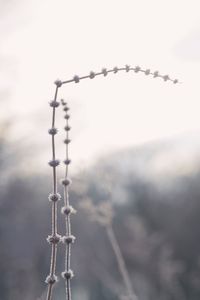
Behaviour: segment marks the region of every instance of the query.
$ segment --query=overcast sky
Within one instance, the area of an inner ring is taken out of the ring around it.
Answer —
[[[50,145],[47,130],[50,126],[50,109],[47,102],[52,99],[54,92],[54,80],[58,78],[62,80],[69,79],[75,75],[87,75],[91,70],[98,71],[103,67],[110,68],[127,64],[149,68],[153,71],[158,70],[163,74],[167,74],[173,78],[177,78],[183,83],[178,85],[158,79],[154,79],[141,74],[130,73],[112,74],[105,78],[83,81],[78,84],[71,84],[62,87],[60,95],[67,100],[71,108],[72,119],[71,119],[73,142],[71,146],[72,157],[76,165],[85,163],[102,154],[117,149],[131,146],[152,140],[200,129],[200,89],[199,85],[200,59],[200,2],[192,0],[188,1],[170,0],[166,1],[156,0],[100,0],[81,0],[77,1],[61,0],[47,0],[1,1],[0,36],[1,34],[0,55],[1,68],[0,73],[0,87],[2,102],[1,116],[9,114],[16,123],[12,133],[24,136],[29,136],[29,140],[33,142],[37,139],[41,144],[41,150]],[[58,116],[58,123],[62,128],[62,112]]]

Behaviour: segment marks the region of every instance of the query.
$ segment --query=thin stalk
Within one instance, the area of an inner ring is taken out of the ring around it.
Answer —
[[[147,76],[150,75],[154,77],[152,78],[161,78],[165,81],[170,81],[174,83],[174,84],[179,83],[181,83],[176,79],[172,79],[167,75],[160,75],[158,71],[152,72],[151,73],[150,69],[142,69],[142,68],[138,66],[134,67],[128,66],[130,65],[125,65],[125,67],[120,67],[122,68],[115,67],[112,69],[106,70],[108,69],[104,68],[99,72],[94,73],[96,72],[91,71],[89,75],[81,76],[76,75],[71,79],[63,81],[62,80],[62,84],[72,83],[73,82],[77,83],[84,79],[93,79],[98,76],[103,75],[105,78],[108,74],[109,73],[113,73],[115,74],[121,71],[127,71],[125,72],[133,71],[136,73],[142,72],[143,73]]]
[[[51,225],[52,229],[51,234],[52,235],[48,236],[47,240],[51,245],[51,253],[50,272],[46,279],[46,283],[48,284],[46,299],[47,300],[52,300],[52,295],[53,287],[56,281],[57,281],[57,277],[55,273],[56,271],[57,248],[58,241],[59,242],[60,241],[60,237],[57,232],[57,201],[60,200],[60,196],[57,192],[57,177],[56,168],[59,164],[59,162],[56,158],[55,141],[55,134],[57,133],[57,129],[55,127],[55,117],[56,109],[59,105],[59,102],[57,102],[58,90],[58,88],[62,85],[60,81],[55,81],[56,87],[54,99],[54,100],[50,102],[50,106],[52,107],[52,126],[49,130],[49,134],[53,137],[51,138],[52,154],[52,159],[49,163],[49,164],[52,168],[52,192],[49,196],[49,201],[51,201],[52,205],[52,211],[51,215],[52,215]]]
[[[114,251],[118,266],[120,272],[124,282],[124,286],[125,285],[129,300],[136,300],[138,299],[133,290],[131,282],[128,271],[126,267],[124,259],[122,254],[118,243],[115,235],[111,224],[110,224],[106,226],[106,231],[110,242],[113,250]]]
[[[65,280],[66,296],[66,300],[71,300],[71,280],[74,275],[72,270],[70,269],[71,263],[71,244],[74,242],[75,238],[72,234],[71,231],[71,221],[70,217],[71,215],[74,211],[72,207],[69,202],[69,186],[71,182],[69,178],[68,179],[69,167],[69,163],[70,165],[71,161],[69,158],[69,144],[70,142],[69,137],[69,133],[70,129],[69,122],[70,115],[68,113],[69,109],[66,103],[62,100],[63,108],[63,109],[66,113],[65,115],[66,123],[65,128],[66,134],[65,141],[64,141],[66,146],[65,149],[65,177],[62,182],[64,191],[64,198],[63,196],[64,202],[64,206],[63,206],[61,211],[65,216],[65,223],[66,231],[65,235],[62,239],[63,243],[67,244],[66,245],[65,254],[65,270],[66,271],[62,272],[62,276]]]

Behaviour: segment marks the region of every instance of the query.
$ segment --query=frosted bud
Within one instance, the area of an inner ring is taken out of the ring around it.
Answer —
[[[75,214],[76,212],[76,210],[70,205],[66,205],[68,206],[63,206],[61,209],[61,213],[66,215]]]
[[[78,83],[80,80],[79,76],[75,75],[73,79],[75,83]]]
[[[91,71],[89,76],[91,80],[92,79],[95,77],[95,73],[92,71]]]
[[[102,70],[102,74],[105,76],[107,76],[108,72],[106,68],[103,68]]]
[[[72,141],[69,139],[65,139],[64,142],[66,144],[68,144]]]
[[[136,66],[134,70],[135,70],[136,73],[140,71],[142,69],[138,66]]]
[[[145,75],[149,75],[150,73],[150,69],[146,69],[148,70],[145,70]]]
[[[60,104],[58,101],[54,100],[52,101],[48,104],[52,107],[56,107],[55,108],[59,106]]]
[[[125,66],[126,72],[129,72],[130,70],[130,66],[128,65]]]
[[[65,99],[61,99],[61,102],[63,106],[66,105],[68,104],[63,100]]]
[[[65,161],[64,159],[64,164],[67,165],[68,165],[72,162],[71,161],[70,159],[66,159]]]
[[[45,281],[46,283],[52,285],[58,281],[58,279],[56,275],[48,275]]]
[[[57,87],[61,87],[62,85],[62,81],[58,79],[54,82]]]
[[[63,108],[63,111],[67,112],[69,110],[69,106],[68,108],[67,106]]]
[[[59,165],[60,163],[60,161],[56,159],[54,159],[48,162],[48,163],[51,167],[55,167]]]
[[[62,238],[62,242],[65,244],[70,244],[75,242],[76,237],[72,235],[68,235],[70,236],[63,236]]]
[[[57,134],[58,131],[56,127],[55,129],[54,127],[50,129],[49,128],[48,132],[50,135],[54,135]]]
[[[72,181],[68,178],[65,178],[61,180],[61,183],[66,186],[70,185]]]
[[[159,72],[157,71],[156,70],[153,74],[154,78],[158,77],[159,76]]]
[[[164,75],[163,78],[164,82],[165,81],[169,80],[169,76],[168,75]]]
[[[47,238],[47,241],[51,244],[58,244],[61,240],[61,236],[57,234],[53,235],[49,235]]]
[[[71,116],[67,114],[63,117],[68,120],[70,117]]]
[[[61,195],[58,193],[54,194],[53,192],[52,194],[50,194],[48,198],[50,200],[48,201],[56,202],[60,200],[61,200]]]
[[[114,73],[117,73],[118,71],[118,67],[114,67],[113,70]]]
[[[70,131],[71,127],[67,125],[67,126],[64,127],[65,131]]]
[[[176,78],[173,82],[174,84],[178,83],[178,80]]]
[[[61,273],[62,277],[67,280],[72,279],[74,276],[74,274],[72,270],[70,269],[67,271],[65,271]]]

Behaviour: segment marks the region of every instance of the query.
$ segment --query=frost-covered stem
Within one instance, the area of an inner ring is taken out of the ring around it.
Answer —
[[[49,201],[51,201],[52,205],[52,222],[51,220],[52,227],[52,231],[50,236],[48,236],[47,240],[51,245],[51,255],[50,272],[46,279],[46,283],[48,284],[48,288],[47,293],[46,300],[51,300],[52,298],[52,294],[53,286],[57,280],[57,276],[55,275],[56,269],[57,247],[57,245],[60,241],[61,237],[57,233],[57,203],[59,199],[60,201],[60,196],[57,192],[57,179],[56,168],[59,164],[60,163],[58,159],[56,159],[55,142],[55,135],[57,134],[57,130],[55,127],[55,113],[56,109],[59,105],[59,102],[57,102],[58,88],[62,85],[61,81],[58,80],[55,82],[56,86],[54,100],[50,102],[50,106],[52,107],[52,126],[48,131],[52,138],[51,137],[52,155],[52,159],[49,163],[50,167],[52,167],[53,178],[52,187],[52,192],[49,196]]]
[[[118,243],[116,238],[111,224],[110,224],[106,226],[106,228],[107,234],[115,255],[117,261],[118,267],[124,282],[127,292],[129,300],[136,300],[138,299],[133,290],[131,282],[128,271],[127,270],[124,259],[122,254]]]
[[[69,199],[69,186],[71,182],[71,181],[68,177],[68,168],[71,161],[69,158],[69,148],[68,146],[70,142],[69,135],[70,128],[69,123],[69,121],[70,115],[68,114],[69,108],[65,102],[64,100],[61,100],[63,105],[63,109],[65,113],[66,113],[64,117],[66,120],[66,127],[65,125],[66,136],[64,142],[66,146],[65,148],[66,154],[64,162],[65,166],[65,178],[62,180],[64,197],[64,205],[61,210],[61,211],[65,216],[65,221],[66,231],[65,235],[62,239],[63,243],[66,244],[65,255],[65,270],[66,271],[62,272],[62,276],[65,280],[66,292],[66,300],[71,300],[71,284],[70,286],[71,279],[74,275],[72,270],[70,268],[71,260],[70,262],[71,256],[71,244],[75,241],[75,237],[71,234],[71,222],[70,217],[71,213],[75,212],[72,206],[70,206]]]
[[[175,84],[179,82],[177,79],[172,79],[167,75],[162,75],[157,71],[152,72],[150,69],[143,69],[139,66],[132,67],[129,65],[125,65],[125,67],[120,67],[122,68],[115,67],[112,69],[108,69],[104,68],[99,72],[94,72],[92,71],[88,74],[90,75],[80,76],[76,75],[71,79],[63,81],[62,80],[62,84],[72,83],[73,82],[77,83],[81,80],[86,79],[93,79],[98,76],[102,74],[105,78],[109,73],[113,73],[116,74],[121,71],[124,71],[128,73],[128,72],[133,71],[136,73],[140,73],[139,72],[143,73],[147,76],[150,75],[154,77],[152,78],[161,78],[165,81],[170,81],[174,83]]]

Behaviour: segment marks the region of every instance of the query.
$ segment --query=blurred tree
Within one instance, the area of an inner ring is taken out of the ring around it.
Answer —
[[[160,189],[159,182],[141,175],[143,169],[133,168],[138,159],[133,150],[131,157],[135,157],[135,161],[127,158],[129,168],[124,168],[117,156],[112,162],[105,157],[100,163],[82,173],[75,176],[71,198],[74,207],[78,207],[80,202],[89,197],[93,199],[95,205],[106,199],[111,201],[115,214],[113,221],[113,227],[128,269],[132,283],[140,300],[173,300],[188,299],[197,300],[200,296],[200,247],[199,242],[200,230],[199,221],[200,203],[199,170],[187,176],[177,174],[176,177],[167,177],[167,187]],[[47,192],[51,189],[49,185],[50,179],[46,174],[26,173],[18,167],[18,172],[7,172],[10,163],[6,162],[9,154],[9,160],[18,165],[24,153],[21,149],[16,156],[14,144],[10,145],[8,139],[3,138],[3,133],[8,129],[2,129],[0,140],[0,173],[1,183],[0,206],[0,268],[3,275],[0,284],[0,294],[2,299],[7,300],[13,299],[17,300],[21,299],[36,300],[43,293],[45,286],[44,281],[49,265],[49,249],[45,239],[49,233],[49,221],[50,209]],[[72,220],[74,232],[77,238],[72,259],[73,268],[76,276],[73,282],[73,296],[75,300],[103,299],[107,300],[116,299],[119,294],[123,296],[123,287],[114,256],[104,228],[95,223],[91,224],[87,214],[79,208],[78,216]],[[149,155],[149,162],[154,156],[154,151],[147,148],[137,152],[141,160]],[[64,290],[64,284],[61,280],[55,293],[61,298]],[[65,249],[59,248],[58,275],[63,269],[63,262],[59,254]],[[59,227],[59,232],[64,234],[64,225],[61,220]],[[156,145],[155,155],[158,155],[158,145]],[[200,163],[197,159],[196,163],[197,167]],[[145,168],[149,168],[146,161]]]

